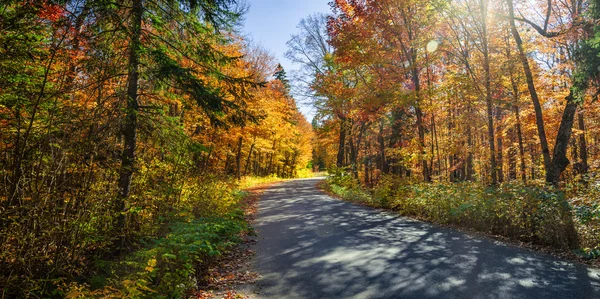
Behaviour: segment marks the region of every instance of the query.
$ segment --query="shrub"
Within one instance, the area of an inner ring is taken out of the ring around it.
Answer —
[[[463,226],[489,233],[501,235],[518,240],[553,246],[564,249],[577,247],[578,236],[574,228],[571,208],[562,192],[534,186],[527,186],[520,184],[503,184],[497,187],[489,187],[474,183],[414,183],[391,176],[384,176],[378,185],[373,190],[371,194],[361,189],[357,183],[335,172],[328,180],[331,191],[348,200],[362,202],[376,207],[393,209],[404,215],[416,217],[437,223]]]
[[[588,182],[572,186],[574,190],[573,195],[570,201],[574,208],[574,212],[577,230],[578,230],[580,243],[583,250],[583,255],[587,257],[596,257],[600,251],[600,182],[597,177],[591,176]]]
[[[199,274],[205,273],[212,257],[219,256],[226,250],[240,242],[240,234],[248,230],[242,211],[238,210],[223,217],[200,218],[185,222],[179,222],[172,225],[168,235],[153,242],[147,247],[128,255],[124,260],[116,262],[100,262],[106,276],[97,276],[91,279],[91,285],[83,284],[73,284],[62,286],[68,298],[103,298],[107,297],[130,298],[181,298],[187,290],[194,288],[197,284],[196,280]]]
[[[348,173],[347,169],[341,168],[333,167],[328,170],[329,174],[327,178],[328,186],[330,186],[329,191],[340,196],[345,199],[350,201],[373,205],[371,193],[370,194],[360,187],[360,183],[355,179]]]

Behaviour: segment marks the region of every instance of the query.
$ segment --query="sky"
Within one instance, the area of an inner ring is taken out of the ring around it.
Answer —
[[[299,66],[286,59],[284,55],[287,50],[286,42],[289,40],[291,35],[298,32],[297,26],[301,19],[318,12],[327,13],[331,12],[328,3],[332,0],[247,0],[250,6],[248,13],[245,16],[244,32],[256,43],[261,45],[273,54],[289,75],[293,70],[298,69]],[[301,112],[311,121],[314,112],[311,106],[300,105]]]

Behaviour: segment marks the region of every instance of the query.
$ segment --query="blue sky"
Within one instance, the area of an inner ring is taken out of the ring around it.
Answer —
[[[290,61],[284,58],[284,54],[287,50],[286,43],[290,38],[290,36],[298,31],[296,27],[302,18],[317,12],[330,13],[330,8],[328,4],[331,0],[247,0],[250,6],[250,10],[245,16],[245,21],[244,32],[256,43],[261,45],[272,53],[282,65],[288,74],[299,66],[293,65]],[[301,107],[301,111],[310,121],[312,117],[311,107]]]

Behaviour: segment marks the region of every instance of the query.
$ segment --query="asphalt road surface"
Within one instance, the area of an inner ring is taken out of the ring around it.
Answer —
[[[328,196],[317,190],[315,186],[319,179],[304,179],[280,183],[266,190],[261,199],[255,227],[259,234],[253,268],[262,276],[253,288],[253,297],[262,298],[496,298],[600,298],[600,270],[482,238],[395,215],[387,212],[355,205]]]

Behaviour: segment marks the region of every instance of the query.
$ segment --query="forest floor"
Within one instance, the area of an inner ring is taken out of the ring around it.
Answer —
[[[262,194],[254,224],[258,237],[252,239],[247,250],[256,251],[256,257],[246,257],[247,264],[258,273],[252,275],[252,281],[241,288],[246,295],[240,293],[232,294],[230,298],[479,298],[600,298],[600,270],[577,263],[484,237],[478,236],[400,216],[386,211],[351,204],[329,196],[317,189],[318,178],[288,181],[271,186]]]

